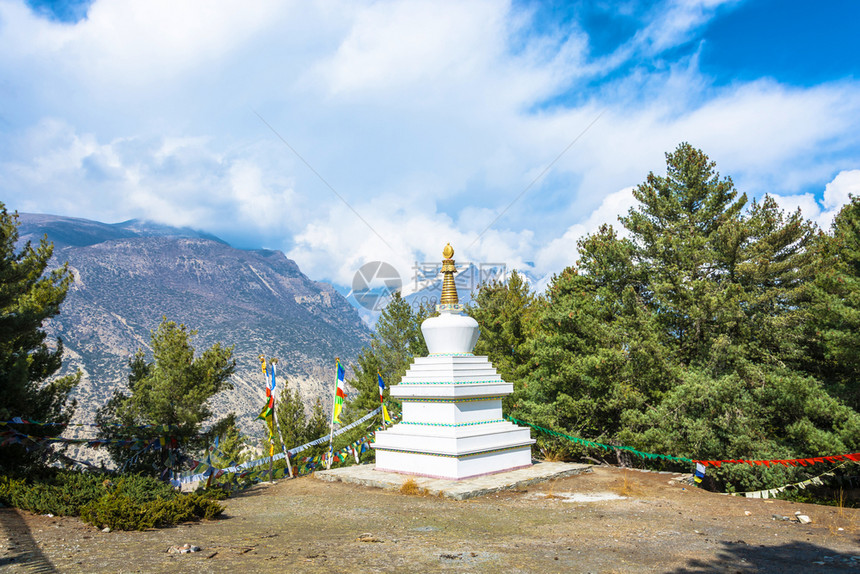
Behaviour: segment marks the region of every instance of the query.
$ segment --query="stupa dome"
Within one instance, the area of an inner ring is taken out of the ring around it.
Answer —
[[[440,312],[439,316],[428,318],[422,323],[421,328],[430,355],[453,354],[471,354],[480,335],[480,331],[477,321],[462,313],[462,307],[459,303],[454,278],[456,270],[453,258],[454,251],[449,242],[443,250],[443,263],[442,267],[443,281],[441,304],[437,307]]]

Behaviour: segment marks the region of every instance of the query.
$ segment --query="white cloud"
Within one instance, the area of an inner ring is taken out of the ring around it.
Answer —
[[[395,3],[373,4],[358,11],[349,34],[340,45],[331,60],[321,63],[320,70],[328,79],[333,93],[364,91],[382,92],[394,89],[412,90],[418,86],[431,92],[438,87],[444,88],[450,85],[452,77],[462,78],[480,66],[488,51],[492,51],[498,39],[497,29],[503,24],[500,13],[489,3],[476,3],[472,4],[429,2]]]
[[[826,185],[823,197],[823,206],[825,210],[837,210],[849,202],[851,197],[860,197],[860,170],[841,171],[831,182]]]
[[[62,68],[70,77],[75,75],[82,84],[150,90],[196,67],[219,60],[269,22],[275,6],[267,3],[250,3],[237,0],[226,0],[216,4],[202,0],[191,0],[179,3],[166,0],[154,0],[143,3],[126,0],[100,0],[92,4],[85,19],[73,25],[47,20],[34,14],[21,3],[7,1],[0,4],[0,19],[8,23],[0,37],[0,46],[6,48],[4,60],[41,63],[46,70]],[[47,57],[51,60],[38,62]]]
[[[293,209],[295,192],[290,188],[278,189],[273,186],[267,185],[260,166],[246,159],[241,159],[232,163],[229,169],[229,176],[233,198],[237,209],[237,214],[242,221],[265,228],[281,228],[281,224]]]
[[[821,192],[804,197],[842,170],[823,192],[822,218],[843,203],[860,159],[860,82],[846,80],[810,88],[787,87],[772,81],[741,82],[716,89],[698,69],[697,54],[656,62],[674,47],[695,40],[722,2],[666,2],[649,9],[639,34],[606,58],[590,58],[588,33],[576,24],[538,36],[528,12],[505,1],[456,2],[184,3],[96,0],[85,20],[69,26],[34,16],[21,0],[0,0],[0,178],[9,207],[114,221],[137,217],[199,227],[220,235],[286,250],[310,276],[349,285],[355,270],[366,260],[389,260],[407,277],[415,261],[436,260],[445,242],[454,244],[460,260],[506,262],[511,269],[534,260],[537,273],[554,273],[573,262],[576,239],[605,222],[611,223],[631,205],[630,187],[665,169],[663,154],[685,140],[702,149],[753,198],[770,192],[813,210]],[[528,190],[530,183],[599,115],[597,122]],[[305,159],[313,171],[258,119],[256,111]],[[328,184],[363,216],[384,242],[330,191]],[[641,60],[655,60],[655,71],[645,72]]]
[[[630,208],[638,204],[632,194],[633,188],[629,187],[615,192],[605,197],[598,207],[583,220],[569,227],[561,237],[552,240],[546,245],[539,249],[536,261],[536,269],[539,274],[546,275],[560,271],[576,262],[578,250],[577,243],[579,239],[594,232],[603,224],[610,224],[620,236],[626,236],[626,231],[617,220],[619,216],[626,215]]]
[[[860,170],[848,170],[839,172],[834,179],[825,186],[822,200],[816,199],[815,195],[809,193],[790,195],[771,194],[781,209],[790,212],[800,209],[804,218],[811,220],[825,231],[829,230],[835,217],[850,200],[851,196],[860,197]]]
[[[653,7],[656,14],[652,21],[635,36],[632,43],[636,45],[641,45],[646,52],[656,54],[689,40],[695,30],[708,22],[720,5],[733,3],[738,0],[677,0],[668,3],[664,6],[658,4]]]
[[[244,225],[282,233],[285,221],[297,222],[292,189],[280,179],[266,178],[262,169],[253,160],[231,154],[224,155],[211,151],[208,138],[121,138],[101,143],[95,134],[78,132],[60,120],[44,120],[21,137],[22,148],[29,150],[28,162],[0,161],[0,168],[7,176],[7,185],[13,189],[25,189],[30,192],[17,202],[16,208],[22,211],[79,214],[109,222],[127,219],[129,215],[175,225],[210,229],[220,227],[223,232],[234,226]]]

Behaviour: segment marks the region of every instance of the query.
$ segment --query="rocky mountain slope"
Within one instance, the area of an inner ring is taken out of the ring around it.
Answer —
[[[76,392],[80,405],[75,419],[88,422],[116,388],[126,384],[128,358],[139,348],[148,349],[149,335],[164,316],[199,331],[193,342],[198,351],[217,342],[235,346],[234,355],[238,362],[233,389],[215,400],[216,413],[236,412],[243,427],[250,432],[262,432],[261,424],[253,421],[263,405],[263,381],[257,356],[262,353],[280,359],[280,371],[308,405],[319,396],[330,402],[334,357],[339,357],[347,364],[353,361],[371,334],[354,309],[329,284],[312,281],[280,251],[236,249],[215,237],[187,229],[180,229],[136,221],[113,224],[46,215],[19,214],[22,240],[38,241],[45,233],[55,245],[54,257],[58,264],[68,261],[75,279],[59,316],[46,325],[51,334],[61,337],[66,347],[65,369],[82,369],[85,378]]]

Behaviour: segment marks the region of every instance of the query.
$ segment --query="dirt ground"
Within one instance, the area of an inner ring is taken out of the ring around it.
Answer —
[[[410,495],[341,483],[326,483],[310,477],[261,485],[225,502],[227,509],[222,519],[144,532],[102,532],[75,519],[32,515],[7,508],[0,509],[0,569],[4,572],[243,572],[625,572],[807,572],[860,571],[860,510],[721,496],[671,480],[674,476],[595,466],[593,472],[552,481],[528,488],[459,502],[431,496]],[[201,547],[201,552],[181,555],[166,552],[170,547],[187,543]],[[798,511],[812,518],[811,525],[783,520]]]

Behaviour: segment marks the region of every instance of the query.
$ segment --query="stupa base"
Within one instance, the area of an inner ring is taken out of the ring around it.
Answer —
[[[449,480],[411,475],[418,488],[433,496],[442,496],[456,500],[463,500],[507,490],[522,489],[541,482],[557,479],[591,471],[591,465],[572,463],[550,462],[536,462],[525,468],[465,479],[457,480]],[[313,476],[317,479],[330,482],[341,482],[374,488],[379,488],[400,492],[408,475],[398,473],[377,471],[373,464],[362,464],[323,471],[314,472]]]
[[[376,448],[376,471],[448,480],[459,480],[510,471],[531,466],[531,440],[529,444],[499,450],[461,455],[446,455],[401,451]]]

